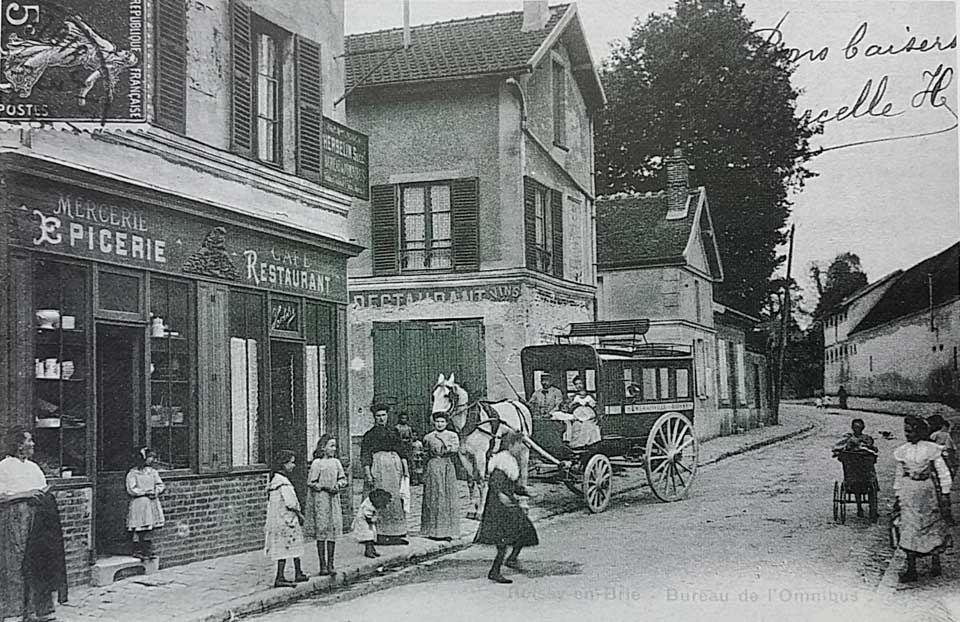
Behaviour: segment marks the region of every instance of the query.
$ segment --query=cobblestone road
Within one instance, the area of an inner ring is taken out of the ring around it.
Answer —
[[[918,599],[899,591],[876,591],[892,554],[884,527],[858,518],[852,506],[846,525],[834,524],[831,507],[833,482],[841,477],[840,464],[830,457],[829,446],[849,425],[850,415],[823,414],[819,428],[803,437],[726,460],[701,470],[690,500],[663,505],[642,490],[617,496],[608,511],[599,515],[571,514],[540,524],[541,546],[524,553],[526,572],[510,572],[516,583],[507,587],[485,580],[491,549],[478,547],[367,582],[331,596],[307,601],[255,618],[262,622],[295,622],[322,619],[334,622],[377,620],[494,620],[501,622],[516,620],[776,620],[944,620],[929,599]],[[888,509],[893,467],[891,452],[903,439],[901,418],[858,412],[880,446],[881,511]],[[956,577],[941,578],[944,590],[955,589]],[[894,433],[892,441],[879,438],[879,429]]]

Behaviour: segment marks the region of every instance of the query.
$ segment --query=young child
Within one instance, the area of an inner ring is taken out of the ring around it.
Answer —
[[[334,559],[336,540],[343,531],[343,524],[340,492],[348,487],[348,482],[343,466],[337,458],[337,440],[328,434],[324,434],[319,440],[313,455],[314,459],[311,465],[308,478],[308,516],[316,535],[316,543],[321,577],[335,574]]]
[[[377,539],[376,524],[379,518],[379,510],[387,506],[393,497],[390,493],[382,489],[374,489],[361,504],[353,521],[352,532],[357,541],[364,545],[364,556],[368,558],[380,557],[374,546]]]
[[[304,519],[296,492],[287,475],[296,468],[295,454],[288,450],[280,450],[277,455],[272,479],[269,485],[269,497],[265,533],[265,554],[272,559],[277,561],[277,571],[274,587],[294,587],[296,582],[305,582],[310,578],[302,572],[301,559],[304,551],[302,526]],[[293,558],[295,570],[294,582],[289,581],[284,577],[285,566],[287,558]]]
[[[153,530],[162,527],[164,523],[164,516],[159,497],[166,489],[158,472],[153,466],[156,458],[154,453],[149,447],[141,447],[136,456],[136,466],[130,469],[126,477],[126,490],[130,498],[127,520],[127,529],[131,532],[133,555],[141,559],[150,559],[155,558],[151,537]]]
[[[952,475],[957,472],[958,460],[957,449],[950,433],[950,423],[937,413],[927,418],[927,422],[931,431],[930,436],[930,441],[942,446],[943,448],[942,456]]]

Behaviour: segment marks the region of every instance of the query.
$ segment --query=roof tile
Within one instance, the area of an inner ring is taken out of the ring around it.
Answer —
[[[525,66],[565,13],[569,4],[550,6],[550,19],[544,29],[522,33],[523,11],[493,14],[411,27],[411,47],[396,53],[363,82],[363,86],[382,85],[424,80],[431,80],[518,70]],[[402,46],[403,28],[353,34],[346,37],[346,74],[347,88],[351,88],[371,72],[391,52],[375,52]]]
[[[666,220],[668,205],[667,195],[662,191],[656,193],[636,194],[619,193],[598,198],[596,203],[597,217],[597,242],[598,264],[602,267],[632,265],[655,262],[669,262],[681,259],[689,239],[697,211],[695,207],[688,210],[686,219]],[[700,189],[690,189],[690,195],[694,202],[699,195]]]

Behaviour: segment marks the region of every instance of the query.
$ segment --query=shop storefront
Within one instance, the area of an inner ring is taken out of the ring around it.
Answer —
[[[38,170],[33,161],[5,161],[4,207],[8,225],[0,265],[8,277],[0,322],[5,380],[0,397],[0,424],[32,428],[37,442],[36,460],[56,487],[63,515],[71,583],[87,582],[91,562],[127,550],[125,475],[139,446],[153,447],[169,490],[163,501],[168,520],[158,542],[162,565],[172,565],[261,547],[268,465],[277,449],[293,449],[300,465],[295,483],[303,494],[306,466],[319,435],[328,432],[346,441],[350,435],[346,409],[346,258],[357,253],[356,246],[72,170]]]

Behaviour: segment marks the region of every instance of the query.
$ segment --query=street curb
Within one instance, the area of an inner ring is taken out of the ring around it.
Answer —
[[[905,566],[906,556],[902,549],[896,548],[886,569],[875,591],[880,596],[889,597],[898,593],[897,589],[899,568]],[[924,620],[934,620],[948,622],[960,622],[955,611],[948,606],[942,599],[925,594],[923,597],[931,606],[932,611],[922,612],[932,617],[925,617]],[[904,590],[908,595],[910,590]]]
[[[365,579],[382,575],[389,570],[412,567],[425,562],[470,548],[474,542],[462,538],[448,543],[431,543],[425,551],[396,556],[388,560],[370,562],[353,569],[339,572],[333,577],[312,577],[309,581],[292,588],[268,588],[260,592],[233,600],[229,606],[215,612],[185,618],[185,622],[228,622],[236,618],[260,613],[357,583]],[[817,424],[811,423],[799,429],[769,439],[765,439],[725,453],[710,461],[699,465],[707,466],[744,453],[791,439],[806,433],[815,428]],[[583,509],[580,505],[573,507],[564,507],[555,512],[538,516],[534,522],[538,524],[556,517],[577,512]],[[617,493],[634,491],[646,487],[645,482],[618,489]]]
[[[243,616],[247,616],[259,613],[356,583],[366,578],[379,575],[395,568],[412,566],[468,548],[473,542],[461,539],[447,543],[431,543],[427,550],[406,555],[400,555],[384,561],[374,561],[346,571],[339,571],[334,577],[311,577],[309,581],[292,588],[268,588],[260,592],[231,601],[230,606],[214,612],[185,618],[184,622],[225,622]]]
[[[797,430],[750,444],[738,449],[723,453],[715,459],[700,464],[701,467],[711,465],[726,459],[745,453],[794,438],[810,431],[817,427],[817,423],[810,423]]]

